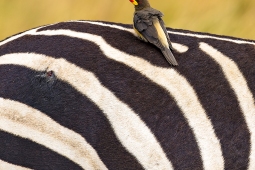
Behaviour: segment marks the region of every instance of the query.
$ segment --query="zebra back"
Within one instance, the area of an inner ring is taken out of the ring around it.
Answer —
[[[174,55],[179,63],[179,67],[170,67],[158,49],[147,43],[142,42],[134,36],[131,25],[101,22],[83,21],[71,21],[40,27],[12,36],[0,43],[0,121],[0,169],[18,168],[43,169],[183,169],[255,169],[255,106],[254,102],[255,84],[255,45],[254,41],[167,28],[175,50]]]

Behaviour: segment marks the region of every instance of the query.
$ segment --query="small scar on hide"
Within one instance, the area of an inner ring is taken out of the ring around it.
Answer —
[[[54,71],[50,70],[51,71],[46,71],[41,74],[37,75],[36,74],[36,78],[40,81],[39,82],[41,85],[46,84],[47,84],[48,88],[49,87],[53,86],[56,81],[56,79],[57,79],[55,74]]]

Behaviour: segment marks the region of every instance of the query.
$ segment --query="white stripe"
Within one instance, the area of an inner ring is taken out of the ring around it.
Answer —
[[[255,143],[254,145],[255,139],[255,104],[254,98],[247,84],[246,80],[236,64],[236,63],[227,56],[223,54],[216,49],[209,45],[205,43],[201,42],[200,45],[200,49],[203,51],[215,60],[221,67],[226,78],[231,86],[237,97],[240,106],[243,113],[251,135],[251,146],[250,157],[249,168],[250,170],[254,170],[255,168]]]
[[[9,133],[25,138],[29,139],[46,147],[66,157],[79,165],[85,169],[97,170],[100,169],[107,169],[98,156],[94,149],[85,141],[83,137],[76,133],[60,125],[46,115],[41,112],[30,107],[24,104],[6,99],[0,98],[0,129]]]
[[[67,21],[70,22],[74,22],[83,23],[87,23],[91,24],[96,25],[107,27],[118,29],[123,31],[127,31],[135,35],[136,37],[136,34],[133,29],[125,28],[125,27],[114,24],[109,24],[101,22],[87,21],[71,20],[73,21]]]
[[[199,38],[206,38],[213,39],[217,40],[226,41],[239,44],[246,44],[255,45],[255,43],[251,41],[241,40],[236,40],[227,38],[219,37],[212,36],[208,35],[203,35],[192,33],[186,33],[173,31],[169,31],[167,32],[172,34],[179,35],[194,37]]]
[[[17,54],[8,54],[0,57],[0,64],[15,64],[25,66],[35,70],[39,70],[42,71],[47,69],[55,71],[57,78],[67,82],[83,94],[92,100],[104,113],[110,122],[116,135],[120,141],[129,152],[135,156],[145,169],[156,170],[160,169],[163,170],[168,170],[172,169],[172,166],[153,134],[140,118],[124,103],[114,96],[114,94],[102,85],[93,73],[84,70],[71,63],[70,63],[63,59],[56,59],[37,54],[15,53]]]
[[[219,40],[231,42],[239,44],[248,44],[255,45],[255,42],[244,40],[236,40],[228,38],[218,37],[210,35],[204,35],[193,33],[186,33],[173,31],[169,31],[167,32],[172,34],[179,35],[194,37],[199,38],[207,38]],[[100,22],[86,21],[69,21],[72,22],[77,22],[88,23],[96,25],[104,26],[118,29],[130,32],[134,34],[135,35],[135,33],[133,31],[133,29],[126,28],[121,26],[113,25]]]
[[[0,160],[0,170],[31,170],[31,169],[23,167],[9,163],[2,160]]]
[[[148,62],[138,57],[132,56],[118,50],[108,45],[102,37],[90,34],[84,33],[80,33],[72,31],[66,30],[58,30],[56,31],[44,31],[35,34],[46,35],[64,35],[91,41],[92,42],[96,43],[108,58],[121,62],[125,64],[138,71],[150,79],[154,82],[168,90],[170,95],[175,99],[178,105],[183,112],[188,121],[191,128],[193,130],[200,149],[205,169],[216,169],[214,168],[223,169],[224,167],[224,160],[223,160],[221,148],[219,140],[216,136],[211,122],[207,116],[204,109],[203,109],[195,92],[191,85],[187,82],[186,78],[180,75],[178,72],[171,68],[167,69],[158,67],[152,65]]]
[[[48,26],[54,25],[55,24],[51,24],[47,25],[35,28],[19,34],[12,36],[6,39],[7,40],[0,41],[0,46],[4,45],[5,44],[21,37],[26,35],[35,33],[37,30]]]
[[[176,43],[171,43],[174,49],[180,53],[184,53],[188,51],[189,48],[187,48],[189,47],[182,44]]]
[[[36,32],[37,29],[40,29],[38,28],[36,28],[31,30],[18,34],[19,35],[15,35],[5,40],[0,42],[0,46],[1,46],[9,42],[19,38],[25,35],[30,34]]]

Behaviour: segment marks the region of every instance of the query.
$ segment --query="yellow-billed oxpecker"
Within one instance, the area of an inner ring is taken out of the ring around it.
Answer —
[[[171,51],[172,47],[170,39],[166,29],[163,20],[160,18],[164,15],[161,12],[155,9],[151,8],[150,4],[149,4],[148,0],[130,0],[135,6],[135,11],[133,21],[133,26],[135,31],[139,38],[140,38],[145,41],[153,44],[160,49],[168,62],[172,65],[177,66],[178,64],[173,55]]]

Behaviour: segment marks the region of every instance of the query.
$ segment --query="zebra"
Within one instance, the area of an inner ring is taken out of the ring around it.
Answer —
[[[203,169],[210,170],[233,169],[255,169],[255,105],[254,101],[255,89],[255,41],[177,29],[167,28],[171,38],[175,56],[179,63],[179,67],[169,67],[158,49],[147,43],[142,42],[135,36],[131,25],[99,21],[69,21],[38,27],[12,36],[0,42],[0,169],[13,169],[17,170],[38,169],[85,169],[89,170],[108,169],[188,170]]]

